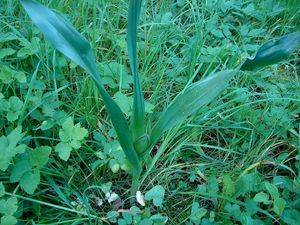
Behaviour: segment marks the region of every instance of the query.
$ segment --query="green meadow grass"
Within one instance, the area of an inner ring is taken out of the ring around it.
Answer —
[[[122,166],[126,166],[124,154],[111,152],[118,148],[117,137],[96,86],[90,77],[80,68],[68,60],[52,47],[32,23],[18,1],[3,0],[0,4],[0,136],[6,136],[21,123],[25,134],[21,142],[32,148],[49,145],[52,149],[47,165],[40,169],[41,182],[33,194],[29,194],[17,183],[9,182],[13,165],[5,172],[0,171],[0,181],[4,184],[6,193],[0,200],[15,196],[18,200],[18,211],[6,215],[0,205],[0,216],[14,215],[21,224],[162,224],[212,224],[297,224],[300,213],[299,197],[300,179],[300,113],[299,50],[287,61],[253,72],[241,72],[219,98],[202,108],[185,122],[164,134],[151,153],[153,162],[148,162],[141,177],[140,191],[145,195],[153,187],[160,185],[165,189],[162,206],[158,206],[150,200],[146,201],[146,207],[136,204],[143,212],[131,220],[121,213],[130,209],[130,202],[134,197],[130,195],[131,178]],[[197,81],[215,71],[233,69],[255,53],[262,44],[271,39],[300,30],[300,6],[297,0],[231,1],[172,1],[144,1],[138,31],[138,65],[145,98],[147,121],[157,121],[163,109],[192,81]],[[87,39],[96,53],[98,64],[106,90],[114,97],[127,118],[132,114],[133,79],[130,70],[126,40],[128,1],[64,0],[43,0],[39,2],[66,17]],[[59,134],[66,117],[74,118],[75,124],[80,123],[88,132],[79,149],[74,148],[67,163],[60,159],[54,149],[61,140]],[[13,121],[9,121],[1,99],[8,99],[12,96],[16,96],[29,107]],[[110,182],[111,186],[108,192],[117,194],[120,198],[109,203],[105,197],[104,185]],[[17,72],[24,73],[27,79],[19,82]],[[159,219],[149,219],[154,215],[161,215]],[[9,68],[15,72],[6,73],[4,68]],[[9,77],[13,77],[10,83],[5,82]],[[116,219],[115,211],[121,212]],[[145,127],[149,132],[152,127]],[[105,151],[109,152],[103,157]]]

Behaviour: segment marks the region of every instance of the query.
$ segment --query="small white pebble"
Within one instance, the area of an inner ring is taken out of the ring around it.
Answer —
[[[136,197],[137,201],[140,205],[145,206],[145,204],[144,197],[140,191],[137,191],[136,193]]]

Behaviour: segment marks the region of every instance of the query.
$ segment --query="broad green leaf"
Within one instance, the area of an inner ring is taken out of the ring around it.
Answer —
[[[163,199],[164,199],[165,189],[160,185],[156,185],[148,191],[146,192],[145,196],[145,200],[153,200],[153,204],[156,206],[162,207]]]
[[[224,210],[231,214],[235,219],[239,219],[241,215],[241,210],[239,205],[235,204],[226,203],[225,208],[224,206]]]
[[[203,217],[204,217],[207,212],[207,210],[203,208],[200,208],[200,206],[198,202],[193,202],[191,211],[190,220],[195,223],[199,222],[202,218]],[[197,223],[199,224],[201,223]]]
[[[79,141],[83,140],[88,134],[88,132],[84,127],[83,129],[80,125],[80,123],[78,123],[73,127],[72,132],[72,139],[75,140]]]
[[[11,172],[10,178],[10,182],[14,183],[20,181],[22,177],[25,173],[30,172],[32,168],[28,160],[24,159],[23,160],[19,160],[14,166]]]
[[[208,191],[212,196],[216,196],[218,193],[219,187],[217,179],[215,176],[210,176],[208,179]],[[215,207],[217,207],[218,203],[218,201],[217,197],[212,197],[212,200]]]
[[[57,152],[59,156],[62,160],[67,161],[69,159],[72,149],[72,148],[68,143],[60,142],[55,148],[55,152]]]
[[[17,96],[11,96],[9,99],[9,101],[10,109],[14,111],[18,111],[22,109],[23,103]]]
[[[1,49],[0,50],[0,60],[6,57],[7,56],[13,55],[16,51],[14,49],[10,48],[3,48]]]
[[[127,44],[131,70],[133,74],[134,80],[134,99],[133,106],[132,121],[133,139],[134,141],[144,134],[144,120],[145,108],[144,99],[142,91],[141,84],[139,78],[138,70],[137,49],[137,28],[142,4],[142,0],[130,0],[129,5],[128,21],[127,34]],[[137,149],[140,153],[144,150]]]
[[[22,133],[22,128],[23,127],[19,126],[11,132],[7,137],[4,136],[0,137],[0,170],[5,171],[8,167],[12,159],[18,154],[25,152],[27,146],[23,144],[19,145],[16,144],[22,139],[25,134],[26,133]]]
[[[290,210],[285,210],[282,215],[281,218],[284,222],[290,225],[299,225],[300,211],[299,211],[295,209],[288,209]]]
[[[112,159],[109,161],[109,166],[113,173],[115,173],[119,171],[120,167],[120,164],[116,161],[118,160]]]
[[[72,150],[73,149],[78,149],[80,148],[85,137],[87,136],[88,132],[85,128],[81,127],[80,123],[77,123],[75,126],[73,120],[70,116],[62,125],[62,127],[59,131],[59,136],[62,142],[58,144],[55,148],[55,151],[59,153],[60,158],[66,161],[67,161],[69,157]]]
[[[268,182],[266,182],[265,185],[266,188],[270,194],[272,198],[272,199],[276,199],[279,198],[279,194],[278,189],[275,185]]]
[[[270,203],[269,196],[268,194],[263,192],[261,192],[257,193],[254,197],[253,200],[256,202],[267,204],[268,204]]]
[[[91,49],[89,44],[85,38],[70,24],[62,17],[47,8],[36,2],[32,0],[21,0],[22,5],[34,23],[56,48],[69,58],[89,72],[89,73],[94,74],[96,69],[95,64],[95,59],[94,54]],[[98,81],[100,81],[100,77],[95,77]]]
[[[5,194],[5,188],[2,182],[0,182],[0,198],[4,196]]]
[[[203,106],[209,103],[217,97],[227,86],[229,82],[234,76],[238,72],[235,70],[228,70],[224,71],[218,72],[210,76],[191,85],[174,99],[173,101],[167,108],[159,119],[152,131],[150,139],[150,146],[152,146],[157,142],[164,132],[169,130],[174,127],[182,123],[188,117],[193,114],[197,111]]]
[[[22,177],[20,181],[20,185],[23,190],[27,193],[31,195],[33,194],[37,187],[40,182],[40,171],[37,169],[34,170],[30,172],[25,173]]]
[[[77,123],[75,126],[73,120],[70,116],[62,125],[62,127],[59,131],[59,136],[62,142],[70,142],[74,140],[77,141],[81,141],[87,136],[88,132],[86,129],[81,127],[80,123]]]
[[[0,225],[13,225],[17,224],[18,221],[17,220],[14,216],[10,215],[6,216],[1,217],[1,223]]]
[[[276,198],[274,201],[274,211],[277,215],[281,216],[285,208],[286,202],[284,199],[280,198]]]
[[[230,175],[227,174],[223,176],[223,194],[229,197],[231,197],[235,192],[235,185],[230,176]]]
[[[260,182],[261,184],[261,179],[258,173],[254,172],[252,173],[246,174],[241,177],[240,178],[236,183],[236,194],[233,196],[237,197],[242,196],[248,193],[258,191],[259,187]]]
[[[6,200],[2,199],[0,201],[0,213],[6,215],[12,215],[17,211],[18,207],[17,202],[18,204],[17,198],[15,197],[11,197]]]
[[[103,192],[104,194],[105,192],[105,194],[110,192],[112,187],[112,183],[111,182],[107,182],[107,183],[102,184],[101,183],[100,188]]]
[[[48,162],[51,151],[51,147],[47,146],[42,146],[33,150],[30,155],[30,162],[31,166],[35,166],[39,169],[40,169]]]
[[[71,147],[75,149],[79,149],[81,146],[81,142],[77,140],[72,140],[70,144]]]
[[[7,117],[8,121],[12,122],[18,119],[19,115],[21,114],[21,110],[23,106],[23,102],[17,97],[15,96],[11,96],[8,101],[9,103],[9,110],[7,114]]]
[[[130,99],[129,97],[124,94],[120,92],[116,92],[118,93],[115,93],[114,97],[116,102],[121,109],[122,111],[125,115],[129,115],[131,110]]]
[[[279,39],[275,41],[272,40],[264,44],[257,52],[255,57],[251,59],[248,59],[242,64],[241,69],[243,71],[252,70],[256,70],[260,68],[268,65],[275,64],[285,59],[290,55],[296,50],[299,48],[300,44],[300,32],[295,32],[284,36]]]
[[[34,170],[30,164],[29,160],[25,159],[18,161],[15,165],[11,173],[10,180],[12,182],[19,182],[19,183],[21,187],[25,192],[32,195],[40,182],[40,172],[39,168],[35,168]]]
[[[107,214],[107,220],[108,218],[109,222],[116,223],[117,222],[117,218],[119,215],[119,213],[115,211],[109,211]]]
[[[139,159],[134,149],[132,138],[126,119],[120,109],[108,94],[104,88],[101,81],[96,67],[95,58],[89,44],[83,36],[69,23],[62,17],[38,3],[32,0],[21,0],[22,5],[33,21],[41,31],[60,52],[61,52],[83,68],[91,75],[94,80],[101,95],[119,139],[121,145],[132,166],[135,174],[140,173],[141,168]]]
[[[164,225],[166,223],[167,219],[167,217],[165,217],[160,214],[156,214],[150,217],[151,221],[152,219],[153,224],[158,225]]]
[[[59,136],[61,140],[61,141],[66,142],[70,142],[72,139],[72,132],[74,125],[73,120],[70,116],[62,125],[62,127],[59,131]]]

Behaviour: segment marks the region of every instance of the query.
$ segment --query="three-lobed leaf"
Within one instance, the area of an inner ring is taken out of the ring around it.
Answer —
[[[62,160],[67,161],[69,158],[72,150],[74,149],[78,149],[81,147],[83,139],[88,135],[88,131],[85,128],[81,127],[80,123],[74,124],[73,120],[70,116],[62,125],[62,127],[59,131],[59,136],[61,140],[61,142],[57,144],[55,148],[55,152],[58,152],[59,156]]]
[[[51,151],[51,148],[47,146],[42,146],[30,151],[27,158],[24,153],[24,157],[20,157],[18,161],[15,163],[10,175],[10,182],[14,183],[18,181],[21,187],[25,192],[29,194],[33,194],[37,187],[40,182],[40,169],[48,162]]]
[[[160,185],[156,185],[148,191],[146,192],[145,196],[145,200],[153,200],[153,204],[156,206],[162,207],[162,205],[165,193],[165,189]]]

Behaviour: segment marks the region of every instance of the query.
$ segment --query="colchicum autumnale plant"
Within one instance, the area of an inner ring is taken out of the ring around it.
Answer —
[[[21,0],[22,5],[34,23],[48,39],[59,51],[86,70],[92,77],[102,97],[107,110],[118,137],[121,146],[131,165],[133,178],[132,189],[132,195],[138,190],[140,177],[146,159],[154,146],[159,140],[165,132],[182,123],[187,118],[197,111],[203,106],[209,103],[213,100],[224,90],[235,75],[240,71],[252,71],[268,65],[277,63],[286,58],[296,50],[300,45],[300,32],[291,33],[275,41],[270,41],[265,44],[259,49],[254,58],[246,60],[243,64],[232,70],[226,70],[214,73],[204,79],[191,84],[180,93],[164,111],[149,134],[146,133],[144,98],[138,71],[137,48],[137,28],[142,5],[142,0],[130,0],[129,5],[127,36],[127,42],[129,59],[130,65],[134,80],[133,85],[134,89],[133,98],[134,96],[132,119],[131,117],[130,126],[120,108],[107,92],[104,87],[99,73],[97,69],[95,55],[86,39],[68,22],[62,17],[40,4],[32,0]]]

